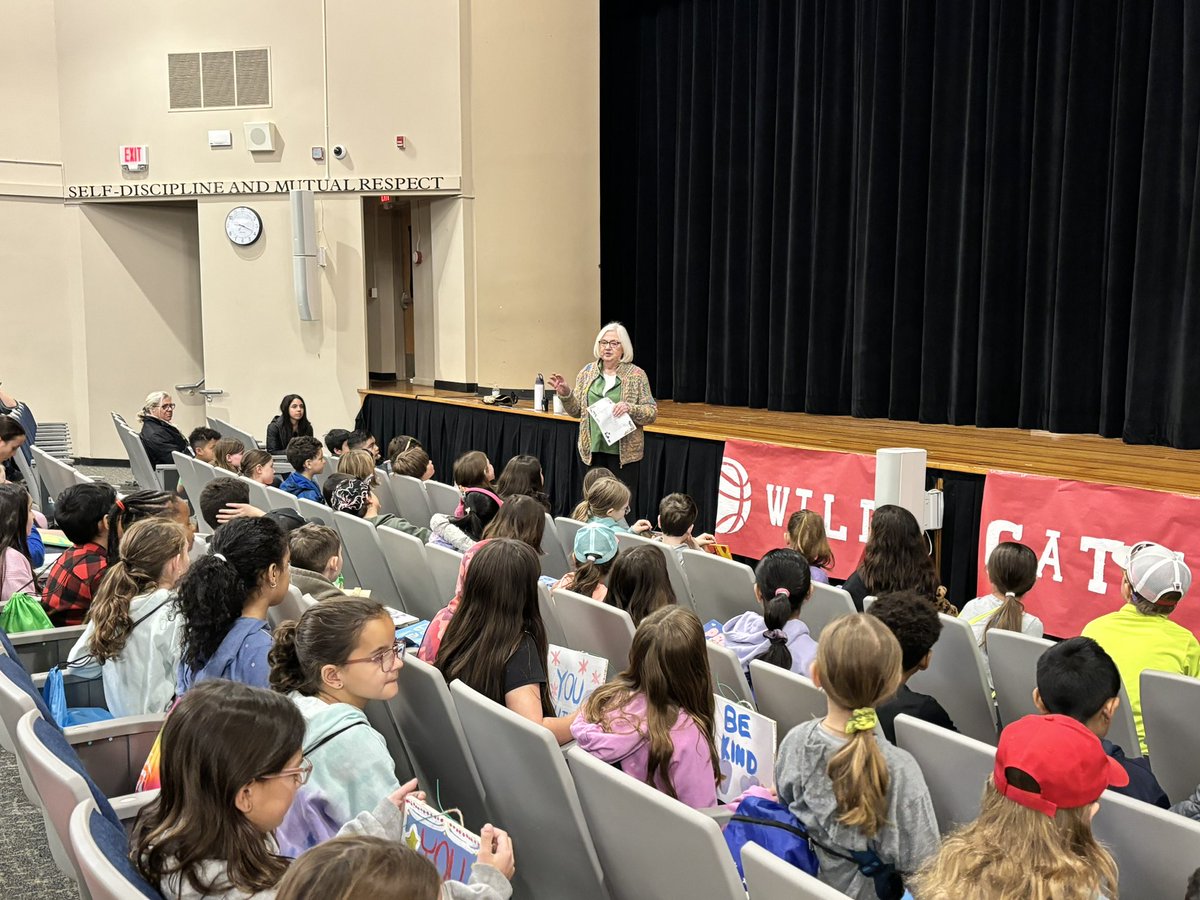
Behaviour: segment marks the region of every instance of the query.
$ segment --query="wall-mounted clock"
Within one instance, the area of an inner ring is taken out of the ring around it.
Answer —
[[[260,237],[262,230],[262,220],[256,211],[246,206],[240,206],[231,210],[226,217],[225,226],[226,233],[230,241],[239,246],[247,246],[252,244]]]

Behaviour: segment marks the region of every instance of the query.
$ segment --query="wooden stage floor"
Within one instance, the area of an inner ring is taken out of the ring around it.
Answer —
[[[929,468],[981,474],[991,470],[1002,470],[1200,496],[1200,450],[1185,451],[1166,447],[1129,445],[1119,440],[1092,435],[1063,435],[1009,428],[985,429],[972,426],[933,425],[877,419],[814,415],[660,400],[658,420],[647,431],[715,440],[738,439],[811,449],[871,453],[882,447],[914,447],[927,449]],[[393,382],[360,390],[360,395],[372,394],[412,398],[442,403],[483,407],[476,396]],[[540,415],[527,402],[504,413]]]

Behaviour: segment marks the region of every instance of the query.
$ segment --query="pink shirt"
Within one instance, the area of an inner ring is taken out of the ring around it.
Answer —
[[[3,580],[0,584],[0,606],[6,603],[14,593],[23,592],[34,595],[38,592],[33,582],[34,578],[32,569],[28,559],[15,549],[10,548],[5,551]]]
[[[623,709],[609,714],[606,725],[586,721],[581,713],[572,723],[571,732],[580,747],[605,762],[619,763],[621,770],[645,783],[647,779],[650,745],[645,723],[646,699],[644,693],[634,695]],[[717,806],[716,787],[708,741],[701,730],[689,715],[681,711],[671,732],[674,749],[669,766],[669,778],[680,801],[694,808],[701,809]],[[660,776],[656,776],[655,788],[663,792],[664,786]]]

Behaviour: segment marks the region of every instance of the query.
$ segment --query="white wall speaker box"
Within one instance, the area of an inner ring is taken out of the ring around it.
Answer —
[[[905,448],[880,448],[876,455],[875,508],[888,504],[900,506],[912,513],[918,523],[925,523],[925,484],[927,453],[925,449]]]
[[[300,321],[316,321],[320,319],[321,306],[320,299],[319,274],[315,256],[293,256],[294,294],[298,314]]]
[[[253,152],[272,152],[276,149],[277,137],[274,123],[269,121],[244,123],[244,131],[247,149]]]
[[[290,190],[289,194],[291,209],[292,235],[293,245],[292,252],[293,256],[317,256],[317,243],[314,192],[307,190]]]

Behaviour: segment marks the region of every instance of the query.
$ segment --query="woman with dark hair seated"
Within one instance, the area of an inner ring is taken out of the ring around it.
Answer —
[[[282,400],[280,406],[280,414],[269,423],[267,430],[267,451],[274,454],[285,453],[288,444],[293,438],[302,436],[313,437],[313,428],[307,416],[307,407],[302,397],[297,394],[287,394]]]

